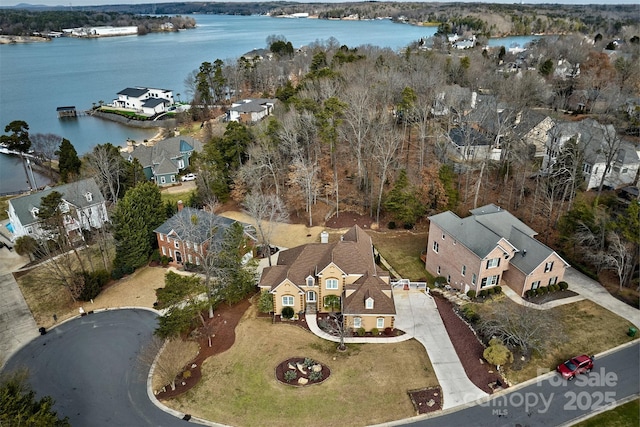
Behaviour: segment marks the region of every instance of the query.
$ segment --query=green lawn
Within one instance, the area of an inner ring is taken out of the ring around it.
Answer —
[[[640,425],[640,399],[636,399],[627,403],[597,415],[585,421],[575,424],[575,427],[599,427],[603,426],[612,427],[621,427],[636,426]]]
[[[372,231],[368,233],[371,237],[374,245],[378,250],[383,258],[387,260],[392,267],[404,278],[414,281],[426,281],[433,283],[433,278],[425,269],[424,263],[420,260],[420,255],[426,249],[428,232],[416,232],[404,230],[394,230],[392,231]]]

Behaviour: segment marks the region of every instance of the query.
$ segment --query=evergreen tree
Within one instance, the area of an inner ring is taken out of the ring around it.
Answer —
[[[82,163],[78,156],[75,148],[70,141],[63,137],[59,149],[54,153],[58,156],[59,164],[59,171],[61,176],[61,180],[66,183],[74,176],[80,175],[79,174]]]
[[[424,213],[425,209],[418,196],[418,192],[414,185],[410,184],[405,170],[401,170],[392,190],[388,194],[384,203],[384,207],[393,214],[395,218],[404,223],[405,227],[411,228],[415,223]]]
[[[114,228],[114,236],[116,243],[116,258],[114,262],[115,267],[122,269],[125,273],[145,264],[156,243],[156,239],[153,230],[159,226],[166,219],[165,210],[158,187],[151,181],[142,183],[126,192],[125,196],[118,204],[113,216]]]
[[[31,146],[31,143],[28,132],[29,128],[28,124],[24,121],[16,120],[8,124],[5,128],[5,132],[11,132],[11,135],[4,135],[0,136],[0,142],[10,150],[17,151],[23,153],[28,152]]]
[[[255,290],[256,280],[256,269],[254,264],[244,265],[242,263],[243,256],[249,249],[247,245],[247,236],[245,235],[243,226],[236,222],[228,228],[225,232],[220,252],[216,260],[216,276],[219,281],[218,285],[221,292],[220,297],[226,302],[231,305],[240,301]]]
[[[163,308],[167,309],[166,313],[160,317],[158,327],[154,333],[162,338],[177,337],[189,331],[195,322],[199,320],[204,327],[205,323],[202,313],[208,304],[208,301],[199,297],[206,292],[206,289],[197,276],[184,276],[171,272],[165,274],[165,288],[159,288],[156,292],[157,298]]]

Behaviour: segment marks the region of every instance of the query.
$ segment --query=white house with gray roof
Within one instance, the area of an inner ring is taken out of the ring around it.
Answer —
[[[61,211],[65,213],[65,227],[68,234],[78,233],[82,230],[90,230],[94,228],[100,228],[109,221],[104,198],[98,186],[93,178],[83,180],[55,187],[49,187],[41,191],[8,200],[8,211],[9,219],[13,232],[12,240],[27,235],[37,239],[45,237],[45,231],[41,228],[38,214],[42,199],[55,191],[62,195]]]
[[[174,104],[173,94],[172,90],[140,87],[134,87],[124,89],[117,94],[118,98],[113,101],[113,107],[132,110],[139,114],[149,116],[153,116],[167,111],[168,107]]]
[[[253,123],[261,120],[272,113],[276,101],[275,99],[257,98],[250,99],[246,99],[233,103],[231,108],[227,112],[227,121],[235,121],[245,123]]]
[[[471,216],[461,218],[450,211],[431,216],[425,267],[432,275],[444,277],[449,285],[465,293],[472,289],[478,293],[484,289],[499,285],[506,285],[522,296],[527,290],[558,283],[563,280],[565,269],[570,266],[553,250],[534,238],[537,233],[510,213],[493,204],[471,210]]]

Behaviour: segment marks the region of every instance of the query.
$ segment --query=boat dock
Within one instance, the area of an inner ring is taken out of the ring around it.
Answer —
[[[61,106],[56,109],[59,118],[65,118],[70,117],[74,118],[78,116],[75,106]]]

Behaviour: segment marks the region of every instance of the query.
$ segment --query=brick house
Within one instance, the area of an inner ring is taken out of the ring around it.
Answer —
[[[279,315],[284,307],[292,307],[296,313],[322,313],[342,311],[346,324],[355,330],[363,328],[367,331],[394,328],[395,306],[391,287],[389,283],[389,273],[379,268],[375,262],[371,238],[357,225],[347,231],[338,242],[328,243],[328,234],[324,233],[320,243],[312,243],[281,251],[276,265],[264,269],[258,285],[263,292],[270,292],[273,296],[274,312]]]
[[[178,201],[178,212],[154,230],[161,256],[167,256],[170,260],[169,265],[180,268],[189,263],[199,267],[207,255],[208,251],[212,244],[222,241],[226,230],[237,221],[202,210],[183,206],[183,202]],[[252,227],[244,223],[240,223],[244,227],[248,242],[245,252],[250,254],[253,240]]]
[[[433,275],[445,277],[449,285],[465,293],[470,290],[478,292],[489,287],[500,285],[507,285],[522,297],[527,290],[558,283],[563,280],[565,271],[569,264],[554,251],[534,238],[538,234],[510,213],[493,204],[471,210],[471,216],[461,218],[450,211],[431,216],[425,267]]]

